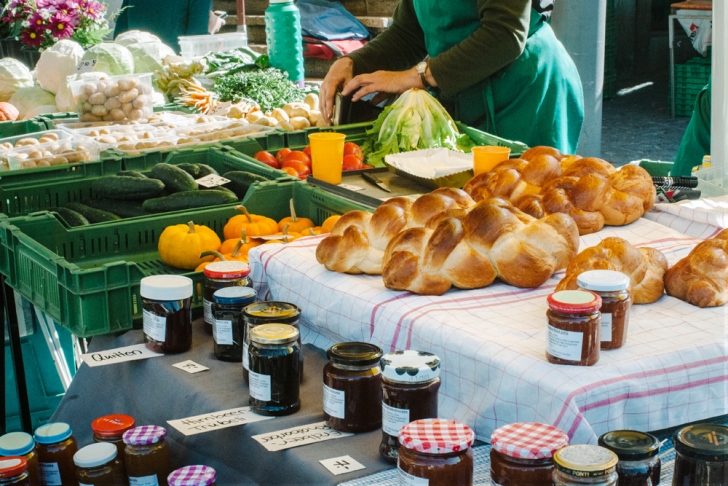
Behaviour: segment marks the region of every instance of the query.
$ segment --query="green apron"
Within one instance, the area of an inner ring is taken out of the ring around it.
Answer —
[[[522,141],[530,146],[545,145],[555,147],[565,153],[576,153],[584,115],[582,86],[576,67],[561,43],[556,38],[551,28],[536,11],[532,9],[529,33],[524,52],[513,62],[497,73],[450,98],[441,97],[441,101],[455,119],[468,125],[508,139]],[[481,25],[476,1],[444,2],[440,0],[416,0],[414,4],[419,23],[424,31],[427,50],[430,57],[435,57],[463,41]]]
[[[670,174],[675,177],[691,175],[693,167],[701,165],[704,155],[709,155],[711,150],[711,81],[701,90],[696,99],[694,111],[692,117],[684,135],[676,157],[674,166]]]

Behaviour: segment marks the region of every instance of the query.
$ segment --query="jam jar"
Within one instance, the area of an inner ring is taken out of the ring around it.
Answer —
[[[166,486],[166,479],[172,471],[169,449],[166,439],[167,432],[162,426],[139,426],[124,432],[123,440],[126,445],[124,461],[130,486]]]
[[[440,386],[440,359],[432,353],[408,350],[385,354],[380,361],[382,376],[382,439],[379,450],[382,456],[389,462],[396,463],[400,445],[398,439],[399,430],[406,425],[415,420],[438,417],[438,393]]]
[[[250,334],[249,361],[249,384],[250,398],[249,402],[254,412],[264,415],[282,416],[294,413],[300,409],[300,362],[299,355],[301,350],[297,342],[300,332],[292,326],[285,324],[264,324],[252,328]]]
[[[228,287],[216,291],[213,295],[214,302],[212,308],[214,322],[213,329],[214,351],[216,358],[223,361],[238,362],[242,361],[244,326],[242,311],[244,307],[254,302],[256,298],[256,291],[249,287]]]
[[[27,471],[28,465],[27,460],[23,457],[17,456],[0,457],[0,485],[33,486],[38,483],[30,483],[29,476]]]
[[[554,454],[553,486],[573,486],[578,485],[601,486],[616,486],[618,482],[618,476],[616,472],[616,467],[618,459],[615,453],[603,447],[592,445],[571,445],[561,449]]]
[[[212,305],[214,301],[213,295],[217,290],[230,287],[253,287],[248,278],[250,271],[249,265],[244,262],[236,261],[222,261],[211,263],[205,267],[204,272],[205,277],[203,288],[204,326],[207,334],[212,334],[214,322],[214,317],[212,309]]]
[[[334,345],[326,352],[330,362],[325,365],[323,372],[323,398],[324,418],[331,428],[344,432],[365,432],[380,428],[382,424],[382,394],[380,360],[383,354],[380,348],[371,344],[360,342],[347,342]]]
[[[728,485],[728,426],[714,424],[699,424],[687,426],[675,432],[673,439],[676,453],[672,486],[723,486]]]
[[[623,486],[655,486],[660,483],[661,469],[661,463],[659,455],[660,441],[651,434],[630,430],[619,430],[603,434],[599,439],[599,445],[612,451],[618,456],[617,473],[619,478],[618,485]]]
[[[631,282],[629,277],[623,273],[609,270],[593,270],[581,273],[577,278],[577,282],[581,290],[590,291],[600,296],[602,303],[600,310],[601,316],[601,350],[608,350],[621,348],[626,342],[629,319],[632,300],[629,288]]]
[[[93,432],[93,442],[98,443],[106,442],[114,444],[116,446],[118,453],[116,457],[121,462],[123,471],[124,466],[123,461],[125,446],[123,439],[123,434],[128,430],[135,426],[135,421],[133,417],[122,414],[114,414],[103,416],[96,419],[90,424]]]
[[[181,353],[190,349],[192,341],[192,312],[191,305],[193,290],[193,281],[187,277],[172,275],[147,276],[141,280],[140,289],[143,305],[143,322],[145,342],[148,348],[155,352],[169,354]]]
[[[35,442],[32,436],[24,432],[11,432],[0,437],[0,456],[20,456],[27,460],[27,469],[30,485],[35,485],[39,484],[38,471],[38,460]]]
[[[550,363],[566,365],[591,366],[598,362],[600,355],[600,348],[601,320],[600,315],[601,297],[591,292],[576,290],[574,291],[562,291],[551,294],[548,298],[549,309],[546,314],[548,318],[546,356]]]
[[[401,445],[398,455],[398,468],[397,473],[400,486],[473,486],[474,456],[471,448],[474,438],[474,433],[468,426],[451,420],[435,419],[424,419],[412,422],[401,429],[398,436]]]
[[[73,484],[76,480],[75,469],[73,458],[78,449],[76,441],[68,424],[60,422],[48,423],[36,429],[35,434],[36,449],[38,456],[38,463],[40,484],[44,486],[57,486]]]
[[[247,357],[249,356],[248,351],[249,341],[248,336],[251,328],[258,325],[275,323],[292,325],[300,330],[299,326],[300,308],[291,303],[272,301],[267,302],[259,302],[245,307],[243,311],[243,316],[245,323],[245,333],[243,351],[243,374],[245,382],[249,382]],[[301,380],[303,380],[303,352],[300,356],[301,362]],[[302,351],[302,342],[299,334],[298,344]]]
[[[528,423],[524,422],[505,425],[495,430],[491,436],[491,478],[494,486],[552,486],[553,456],[555,452],[569,444],[568,436],[561,430],[552,426],[538,423]]]
[[[168,486],[216,486],[216,472],[213,468],[202,465],[195,465],[191,466],[186,466],[172,472],[168,477]]]
[[[118,452],[117,448],[114,444],[102,442],[89,445],[82,448],[74,455],[74,460],[76,467],[76,476],[81,486],[126,486],[126,479],[123,472],[121,464],[118,458]]]

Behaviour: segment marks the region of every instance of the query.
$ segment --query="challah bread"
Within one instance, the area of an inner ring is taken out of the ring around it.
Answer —
[[[713,238],[700,243],[684,258],[668,270],[665,276],[665,285],[668,294],[679,299],[700,307],[720,306],[728,302],[728,229],[725,229]]]
[[[658,250],[653,248],[636,248],[621,238],[611,237],[603,240],[597,245],[584,250],[570,262],[567,268],[565,277],[559,283],[556,290],[574,290],[578,288],[577,278],[581,273],[591,270],[611,270],[625,273],[630,279],[630,289],[634,304],[646,304],[655,302],[663,295],[664,287],[663,278],[668,266],[667,258]]]

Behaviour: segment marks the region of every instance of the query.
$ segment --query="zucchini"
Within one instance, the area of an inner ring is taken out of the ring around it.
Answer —
[[[103,176],[94,180],[91,184],[91,188],[96,194],[103,195],[108,198],[118,200],[143,200],[158,196],[165,188],[164,183],[160,180],[148,178],[140,178],[125,176]]]
[[[231,171],[224,174],[223,177],[230,180],[231,182],[225,184],[225,187],[233,191],[240,199],[244,198],[249,188],[253,183],[267,181],[267,179],[259,175],[244,171]]]
[[[72,227],[89,225],[91,223],[82,215],[77,212],[67,208],[61,207],[55,208],[49,208],[49,211],[54,211],[58,213],[68,225]]]
[[[141,172],[129,170],[123,170],[116,173],[117,176],[126,177],[138,178],[142,179],[146,179],[148,177],[141,173]]]
[[[195,179],[199,179],[200,170],[197,164],[196,164],[182,163],[184,164],[179,164],[175,166],[182,170],[186,172]]]
[[[193,177],[183,170],[173,165],[161,163],[154,166],[150,173],[150,177],[160,180],[164,183],[165,187],[169,192],[174,193],[180,192],[193,191],[198,189],[198,185]]]
[[[238,198],[225,191],[207,190],[205,191],[195,191],[179,192],[166,197],[150,199],[146,200],[143,204],[143,209],[150,213],[158,213],[198,208],[201,207],[239,202]]]
[[[198,168],[199,174],[196,178],[198,179],[212,174],[216,175],[220,175],[219,174],[215,169],[208,165],[204,164],[196,164]]]
[[[145,212],[142,207],[142,203],[137,201],[126,201],[106,199],[94,199],[86,201],[86,204],[94,208],[110,212],[122,218],[128,218],[147,215],[148,213]]]
[[[78,213],[85,217],[90,223],[100,223],[119,220],[121,218],[117,215],[110,212],[94,208],[80,203],[72,202],[65,205],[65,208],[69,209]]]

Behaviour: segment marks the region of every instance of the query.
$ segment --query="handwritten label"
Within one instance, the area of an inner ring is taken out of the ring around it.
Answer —
[[[269,451],[273,452],[324,441],[342,438],[353,435],[353,434],[341,432],[330,428],[325,421],[307,425],[258,435],[252,437]]]
[[[96,63],[97,65],[97,59],[81,61],[76,65],[75,74],[80,74],[90,72],[94,70]]]
[[[334,475],[339,475],[363,469],[366,467],[351,457],[347,455],[348,456],[343,456],[319,461],[325,468]]]
[[[210,369],[191,360],[187,360],[173,365],[172,366],[182,370],[191,374],[192,374],[208,370]]]
[[[145,344],[139,344],[130,346],[103,351],[85,354],[81,356],[83,360],[88,366],[93,367],[119,363],[122,362],[137,360],[164,356],[164,354],[154,352],[148,349]]]
[[[185,435],[188,436],[235,426],[266,420],[275,418],[256,414],[252,412],[250,407],[242,407],[233,409],[205,414],[182,419],[173,420],[167,421],[170,425]]]
[[[339,184],[339,187],[352,191],[360,191],[364,189],[363,187],[347,184]]]
[[[213,116],[217,115],[224,116],[229,112],[232,106],[232,102],[228,101],[229,102],[222,102],[217,104],[214,108],[208,115]]]
[[[197,184],[202,186],[208,188],[220,186],[230,182],[230,180],[220,176],[216,174],[212,174],[196,180]]]

